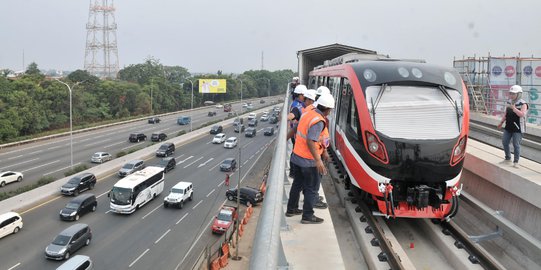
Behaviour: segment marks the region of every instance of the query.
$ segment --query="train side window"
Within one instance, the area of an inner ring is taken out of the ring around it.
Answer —
[[[354,98],[354,95],[350,95],[350,109],[348,115],[348,119],[347,121],[351,130],[350,131],[356,133],[354,134],[358,135],[359,129],[359,121],[357,109]]]
[[[351,90],[350,88],[348,92],[348,88],[345,84],[349,85],[349,84],[348,80],[344,78],[342,79],[343,83],[341,85],[340,83],[341,79],[335,78],[335,89],[340,92],[340,97],[339,112],[337,112],[340,117],[337,121],[338,121],[338,125],[344,130],[346,130],[348,125],[347,123],[349,116],[348,118],[349,110],[349,106],[351,98]],[[342,85],[343,87],[340,86]]]

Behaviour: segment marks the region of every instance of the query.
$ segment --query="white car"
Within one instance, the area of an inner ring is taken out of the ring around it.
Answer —
[[[256,113],[250,113],[248,116],[248,120],[251,120],[256,118],[257,117]]]
[[[106,152],[96,152],[91,158],[91,162],[94,163],[102,163],[113,159],[112,155]]]
[[[193,184],[190,182],[183,182],[181,181],[172,187],[169,194],[164,198],[164,207],[166,208],[170,206],[174,206],[178,208],[182,208],[185,202],[193,200]]]
[[[218,104],[214,107],[218,109],[224,108],[223,107],[223,105],[219,104]]]
[[[236,137],[230,137],[225,141],[224,146],[224,148],[233,148],[237,146],[238,141]]]
[[[9,212],[4,214],[0,214],[0,238],[2,238],[12,233],[15,234],[21,229],[22,229],[23,225],[22,219],[20,215],[14,212]]]
[[[23,180],[23,174],[19,172],[9,171],[1,171],[0,174],[0,187],[2,187],[9,183],[14,182],[19,182]]]
[[[218,133],[220,134],[216,134],[212,141],[213,144],[219,144],[223,143],[226,139],[226,135],[223,133]]]

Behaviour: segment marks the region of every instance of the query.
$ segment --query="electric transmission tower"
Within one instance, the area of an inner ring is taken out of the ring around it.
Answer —
[[[117,26],[114,15],[115,8],[112,0],[90,0],[88,24],[86,25],[87,33],[84,68],[91,74],[102,78],[106,77],[115,78],[119,70],[117,42],[116,34]]]

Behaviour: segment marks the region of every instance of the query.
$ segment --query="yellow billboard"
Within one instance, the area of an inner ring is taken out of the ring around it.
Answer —
[[[224,79],[199,79],[199,93],[226,93],[226,80]]]

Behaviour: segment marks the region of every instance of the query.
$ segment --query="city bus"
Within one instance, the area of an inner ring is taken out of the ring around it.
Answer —
[[[113,187],[109,194],[110,200],[110,208],[112,212],[123,214],[130,214],[160,194],[164,188],[164,173],[163,168],[150,166],[142,170],[136,172],[118,181]]]

